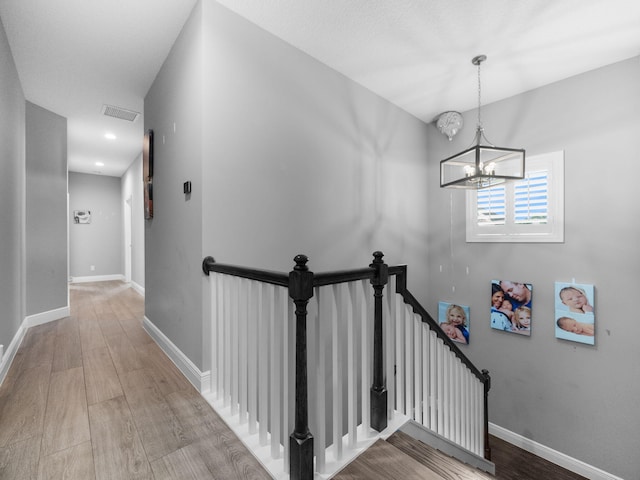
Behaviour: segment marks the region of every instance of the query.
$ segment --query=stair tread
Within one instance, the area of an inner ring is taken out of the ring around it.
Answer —
[[[495,477],[472,466],[465,464],[450,456],[445,454],[438,450],[417,440],[403,432],[397,431],[388,438],[387,442],[439,475],[439,477],[448,480],[476,480],[480,479],[493,480]]]
[[[334,480],[444,480],[450,477],[443,477],[400,450],[393,445],[383,440],[377,440],[374,444],[333,477]]]

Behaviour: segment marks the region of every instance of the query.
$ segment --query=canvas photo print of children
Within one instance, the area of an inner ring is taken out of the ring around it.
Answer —
[[[469,328],[470,310],[469,306],[462,305],[444,302],[439,302],[439,306],[438,321],[441,328],[447,336],[457,343],[469,344]]]
[[[529,336],[531,335],[532,315],[532,284],[505,280],[492,280],[491,285],[491,316],[490,324],[492,329]]]
[[[560,339],[583,343],[590,345],[595,345],[595,320],[594,297],[594,285],[557,282],[555,284],[555,336]]]

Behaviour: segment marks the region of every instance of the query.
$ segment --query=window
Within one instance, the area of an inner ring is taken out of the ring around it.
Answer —
[[[467,192],[467,213],[466,226],[467,242],[564,242],[564,154],[560,151],[526,158],[526,170],[524,179],[512,181],[482,190],[472,190]]]

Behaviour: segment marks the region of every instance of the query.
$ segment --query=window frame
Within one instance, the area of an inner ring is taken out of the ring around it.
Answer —
[[[525,174],[546,170],[548,174],[547,195],[547,224],[516,224],[514,218],[515,185],[522,180],[509,181],[490,188],[505,187],[505,225],[478,224],[477,190],[467,190],[466,195],[466,242],[471,243],[481,242],[504,243],[564,243],[564,151],[557,151],[533,156],[526,159],[526,167]]]

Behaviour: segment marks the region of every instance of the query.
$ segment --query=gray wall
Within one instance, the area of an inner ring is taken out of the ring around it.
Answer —
[[[204,256],[213,255],[218,261],[289,272],[297,252],[310,255],[310,267],[317,271],[369,265],[373,250],[384,250],[388,262],[422,264],[426,255],[426,125],[310,57],[213,2],[199,3],[145,99],[145,128],[155,129],[154,217],[146,227],[146,314],[200,369],[206,369],[206,320],[203,325],[203,300],[206,307],[206,281],[200,266]],[[182,182],[192,180],[193,192],[187,199],[182,193]],[[412,281],[426,273],[415,268]]]
[[[300,252],[310,256],[310,268],[316,271],[368,266],[373,250],[383,250],[387,262],[421,264],[426,254],[426,125],[323,64],[213,2],[204,2],[205,84],[216,88],[205,88],[203,149],[205,153],[203,168],[203,252],[225,262],[289,272],[293,265],[293,257]],[[412,282],[420,275],[417,267],[410,271]]]
[[[69,172],[69,238],[70,276],[79,277],[123,274],[123,220],[121,192],[121,179],[116,177]],[[73,219],[73,210],[91,210],[91,224],[74,224]],[[95,270],[91,272],[90,265],[95,266]]]
[[[565,150],[565,244],[465,244],[465,192],[438,189],[438,162],[470,144],[476,111],[465,113],[466,127],[451,143],[431,125],[429,135],[429,276],[425,307],[435,313],[439,299],[471,306],[471,343],[465,350],[477,365],[490,370],[493,381],[490,396],[490,418],[492,423],[626,479],[638,479],[639,421],[637,401],[640,396],[640,355],[637,343],[640,336],[640,322],[635,320],[636,276],[640,270],[639,238],[640,202],[636,199],[638,155],[635,148],[640,132],[640,58],[634,58],[483,107],[482,116],[487,136],[499,146],[526,147],[528,155]],[[596,285],[596,330],[595,347],[558,340],[554,336],[554,281],[573,281]],[[489,329],[489,286],[494,277],[532,283],[534,295],[532,333],[530,338]]]
[[[145,289],[145,275],[144,230],[145,226],[144,219],[142,179],[142,157],[141,155],[133,161],[133,162],[121,178],[122,203],[126,209],[126,200],[130,198],[132,206],[131,211],[132,216],[131,221],[131,249],[132,253],[131,264],[131,281],[141,288]]]
[[[148,319],[157,327],[198,367],[202,368],[202,269],[202,184],[201,180],[202,162],[202,111],[203,79],[202,74],[201,7],[197,5],[145,98],[145,131],[150,128],[154,130],[154,165],[153,188],[154,218],[145,222],[145,312]],[[183,182],[188,180],[193,182],[193,193],[188,197],[183,194]]]
[[[26,314],[31,315],[45,312],[68,306],[67,212],[67,122],[65,118],[27,101],[26,106],[26,280],[28,287],[26,294]]]
[[[3,26],[0,21],[0,99],[0,174],[0,306],[0,342],[6,349],[16,333],[24,317],[25,280],[24,275],[24,248],[25,150],[25,99]]]

